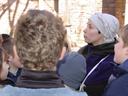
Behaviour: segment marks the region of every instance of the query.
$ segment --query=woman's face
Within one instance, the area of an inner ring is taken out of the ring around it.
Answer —
[[[98,30],[91,20],[88,20],[87,26],[84,30],[84,37],[86,42],[88,43],[92,43],[93,45],[97,45],[102,44],[104,39],[103,40],[103,35],[98,32]]]
[[[115,44],[114,49],[115,54],[114,57],[114,61],[119,64],[123,63],[127,58],[128,60],[128,48],[126,47],[124,47],[124,43],[122,39],[120,38],[118,38],[118,43]]]

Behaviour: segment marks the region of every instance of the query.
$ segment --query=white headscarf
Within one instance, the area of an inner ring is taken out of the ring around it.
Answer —
[[[113,42],[114,41],[117,34],[119,30],[119,22],[117,18],[109,14],[103,13],[96,13],[93,15],[92,16],[90,19],[97,28],[101,33],[102,34],[104,35],[104,42],[106,43]]]

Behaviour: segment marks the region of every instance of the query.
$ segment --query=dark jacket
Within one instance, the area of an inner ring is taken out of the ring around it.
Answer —
[[[111,75],[113,71],[113,67],[114,65],[112,64],[114,55],[114,46],[115,42],[111,42],[113,43],[108,43],[96,46],[91,45],[93,44],[87,44],[89,45],[85,46],[78,51],[80,53],[86,58],[87,68],[87,75],[93,67],[99,62],[100,62],[100,60],[107,56],[109,56],[104,60],[100,63],[100,64],[92,73],[87,79],[85,82],[86,87],[84,89],[88,94],[90,96],[101,96],[110,76]]]
[[[15,86],[17,79],[21,73],[21,70],[23,69],[19,68],[16,74],[17,75],[15,75],[10,72],[8,72],[7,79],[5,80],[0,80],[0,84],[3,85],[10,85]]]
[[[108,85],[106,88],[103,96],[128,96],[128,60],[126,60],[123,64],[117,65],[116,64],[114,68],[113,75],[117,78],[114,80],[109,84]]]
[[[56,72],[54,71],[35,71],[26,69],[22,69],[21,75],[19,77],[16,83],[17,88],[18,87],[31,88],[55,88],[64,87],[63,83],[59,78]]]

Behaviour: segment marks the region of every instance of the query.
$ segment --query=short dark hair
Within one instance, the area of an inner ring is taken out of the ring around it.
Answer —
[[[12,56],[14,56],[13,48],[14,44],[14,40],[13,39],[10,35],[6,34],[2,34],[3,42],[2,41],[2,46],[7,53]]]

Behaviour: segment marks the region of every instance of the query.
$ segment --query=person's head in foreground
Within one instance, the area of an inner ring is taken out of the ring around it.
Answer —
[[[128,94],[128,90],[127,92],[128,86],[127,87],[128,80],[128,24],[126,25],[121,29],[119,33],[119,37],[117,39],[118,41],[115,45],[115,50],[114,48],[115,53],[114,57],[114,61],[119,64],[121,64],[117,66],[118,70],[115,70],[117,75],[116,76],[117,78],[110,83],[106,89],[103,96],[127,96]]]
[[[128,45],[128,24],[126,25],[120,30],[119,34],[119,38],[118,39],[117,37],[118,41],[115,45],[115,50],[114,48],[115,53],[114,60],[116,63],[121,64],[126,60],[128,59],[128,47],[127,49]]]
[[[55,16],[51,13],[45,10],[29,10],[28,12],[20,17],[17,23],[15,33],[15,39],[17,50],[17,52],[19,56],[21,61],[25,68],[27,68],[31,70],[37,70],[46,71],[50,70],[51,71],[55,70],[56,66],[56,64],[60,56],[63,45],[65,34],[65,28],[64,28],[62,20],[59,17]]]

